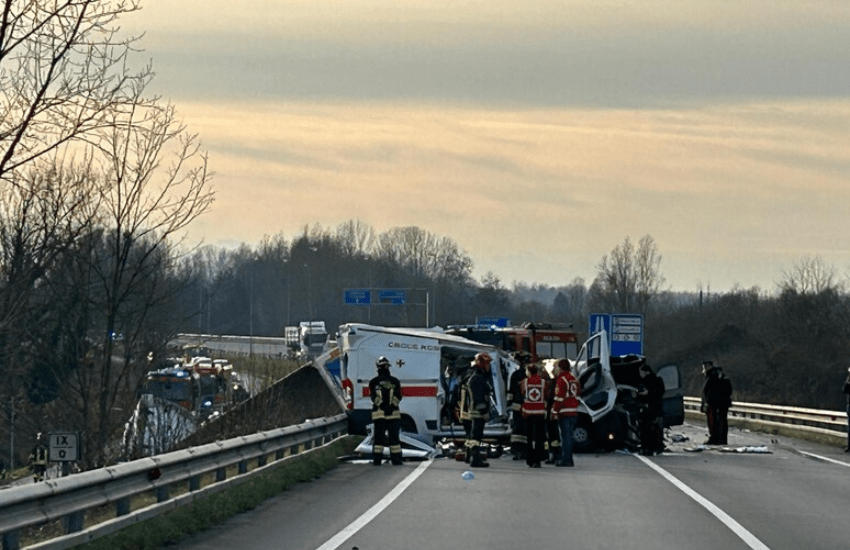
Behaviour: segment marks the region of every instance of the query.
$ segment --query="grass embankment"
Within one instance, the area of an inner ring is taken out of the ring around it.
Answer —
[[[137,550],[158,549],[166,545],[175,544],[184,537],[206,530],[231,517],[254,508],[267,499],[283,492],[295,483],[312,481],[339,464],[339,457],[352,454],[361,438],[346,437],[327,446],[281,462],[280,466],[257,476],[251,480],[227,490],[196,501],[192,504],[122,530],[118,533],[101,538],[79,547],[86,550]]]

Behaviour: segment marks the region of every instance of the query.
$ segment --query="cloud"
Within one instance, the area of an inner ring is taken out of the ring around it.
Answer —
[[[667,106],[716,98],[722,102],[811,97],[830,98],[845,97],[850,86],[850,33],[846,33],[850,15],[845,3],[826,0],[815,3],[794,0],[696,3],[659,0],[637,3],[608,1],[534,2],[482,0],[450,5],[423,0],[406,1],[253,2],[247,6],[221,0],[183,0],[178,3],[154,3],[152,10],[134,19],[131,28],[148,30],[144,42],[161,75],[156,84],[165,95],[183,100],[201,97],[225,101],[237,98],[287,100],[417,101],[520,106],[633,108]]]
[[[822,255],[828,261],[848,262],[843,233],[834,230],[850,217],[850,144],[844,128],[850,127],[850,102],[743,104],[688,110],[500,110],[437,106],[334,103],[186,103],[179,106],[192,130],[200,133],[217,173],[218,198],[211,219],[192,230],[210,242],[257,241],[264,235],[281,233],[291,237],[315,222],[329,227],[357,218],[382,231],[394,226],[413,225],[452,238],[476,260],[479,273],[493,271],[505,281],[564,283],[578,275],[592,281],[595,263],[626,237],[652,235],[659,244],[670,282],[679,288],[692,288],[695,281],[765,285],[805,251]],[[833,124],[822,126],[819,119],[828,111]],[[828,147],[813,147],[809,140],[815,137]],[[797,155],[790,167],[786,156],[790,151]]]

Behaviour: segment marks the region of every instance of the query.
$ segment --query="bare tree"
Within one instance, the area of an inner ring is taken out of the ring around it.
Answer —
[[[799,294],[817,294],[829,290],[843,291],[843,285],[837,278],[837,274],[834,267],[825,263],[819,256],[804,258],[794,263],[791,269],[783,272],[783,278],[778,284],[780,292],[793,292]]]
[[[402,267],[413,277],[438,279],[449,277],[457,277],[457,282],[468,281],[472,266],[472,261],[451,238],[435,235],[415,226],[391,228],[379,236],[376,248],[376,254],[378,258]]]
[[[176,119],[173,107],[145,104],[139,91],[137,108],[127,113],[116,113],[102,142],[101,170],[104,176],[101,201],[102,223],[108,232],[102,245],[91,249],[91,275],[98,292],[102,322],[100,335],[99,357],[94,358],[94,368],[99,375],[96,381],[97,397],[97,426],[92,430],[94,449],[104,449],[121,424],[116,425],[111,412],[122,394],[121,389],[133,387],[146,366],[146,351],[137,348],[136,340],[151,308],[164,298],[159,286],[173,266],[175,240],[186,226],[209,208],[213,199],[206,155],[200,151],[196,136],[187,134],[185,127]],[[124,360],[116,364],[114,351],[117,334],[123,335]]]
[[[3,272],[27,289],[65,289],[86,307],[76,309],[72,300],[55,300],[72,312],[77,326],[55,331],[78,341],[67,349],[82,366],[75,371],[76,387],[66,389],[83,397],[76,400],[82,414],[92,465],[102,461],[122,415],[113,413],[133,385],[133,375],[145,367],[146,350],[154,341],[150,328],[153,312],[173,291],[170,280],[177,252],[175,241],[187,225],[208,209],[213,199],[206,156],[200,151],[197,139],[177,120],[174,108],[145,93],[153,74],[149,65],[134,73],[127,68],[136,37],[121,37],[119,18],[140,8],[137,0],[5,0],[0,12],[0,191],[7,197],[20,197],[8,219],[4,250],[23,268]],[[31,235],[13,229],[29,230],[43,196],[53,197],[54,210],[37,221],[39,230]],[[24,303],[20,294],[8,292],[0,318],[14,319]],[[74,158],[86,180],[73,181],[67,168]],[[40,256],[19,253],[33,243],[51,243],[35,249]],[[48,159],[58,166],[52,173],[44,167]],[[69,216],[77,208],[84,216]],[[58,224],[52,234],[49,219]],[[49,188],[44,186],[51,181],[62,181]]]
[[[149,66],[132,75],[127,68],[127,58],[136,39],[120,37],[117,22],[120,16],[140,9],[137,0],[110,1],[106,0],[4,0],[0,17],[0,181],[19,185],[20,171],[41,157],[82,143],[97,143],[99,131],[113,123],[114,112],[126,112],[138,106],[138,93],[153,76]]]
[[[344,254],[346,254],[351,257],[364,257],[370,254],[375,246],[376,238],[374,229],[370,226],[358,220],[351,220],[339,225],[336,230],[336,238]]]
[[[591,293],[596,307],[623,312],[645,312],[653,297],[657,294],[664,282],[660,269],[661,256],[658,254],[657,247],[651,236],[647,235],[641,238],[636,249],[628,237],[611,251],[610,256],[604,256],[597,267],[597,276],[591,287]]]

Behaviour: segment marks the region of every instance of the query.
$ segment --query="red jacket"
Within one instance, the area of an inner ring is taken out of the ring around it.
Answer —
[[[546,417],[546,382],[539,375],[535,374],[523,379],[520,383],[520,392],[523,397],[523,402],[521,406],[522,416],[525,418],[532,416]]]
[[[552,408],[553,412],[553,417],[557,418],[573,416],[577,415],[579,403],[578,398],[580,394],[580,385],[576,378],[567,370],[562,370],[556,379],[554,404]]]

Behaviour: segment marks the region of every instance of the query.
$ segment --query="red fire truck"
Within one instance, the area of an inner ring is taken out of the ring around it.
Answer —
[[[575,359],[578,353],[578,338],[571,325],[547,323],[525,323],[520,326],[511,326],[503,327],[475,325],[450,326],[445,332],[461,336],[468,339],[497,347],[507,352],[525,351],[531,354],[534,362],[550,358],[564,358]]]

